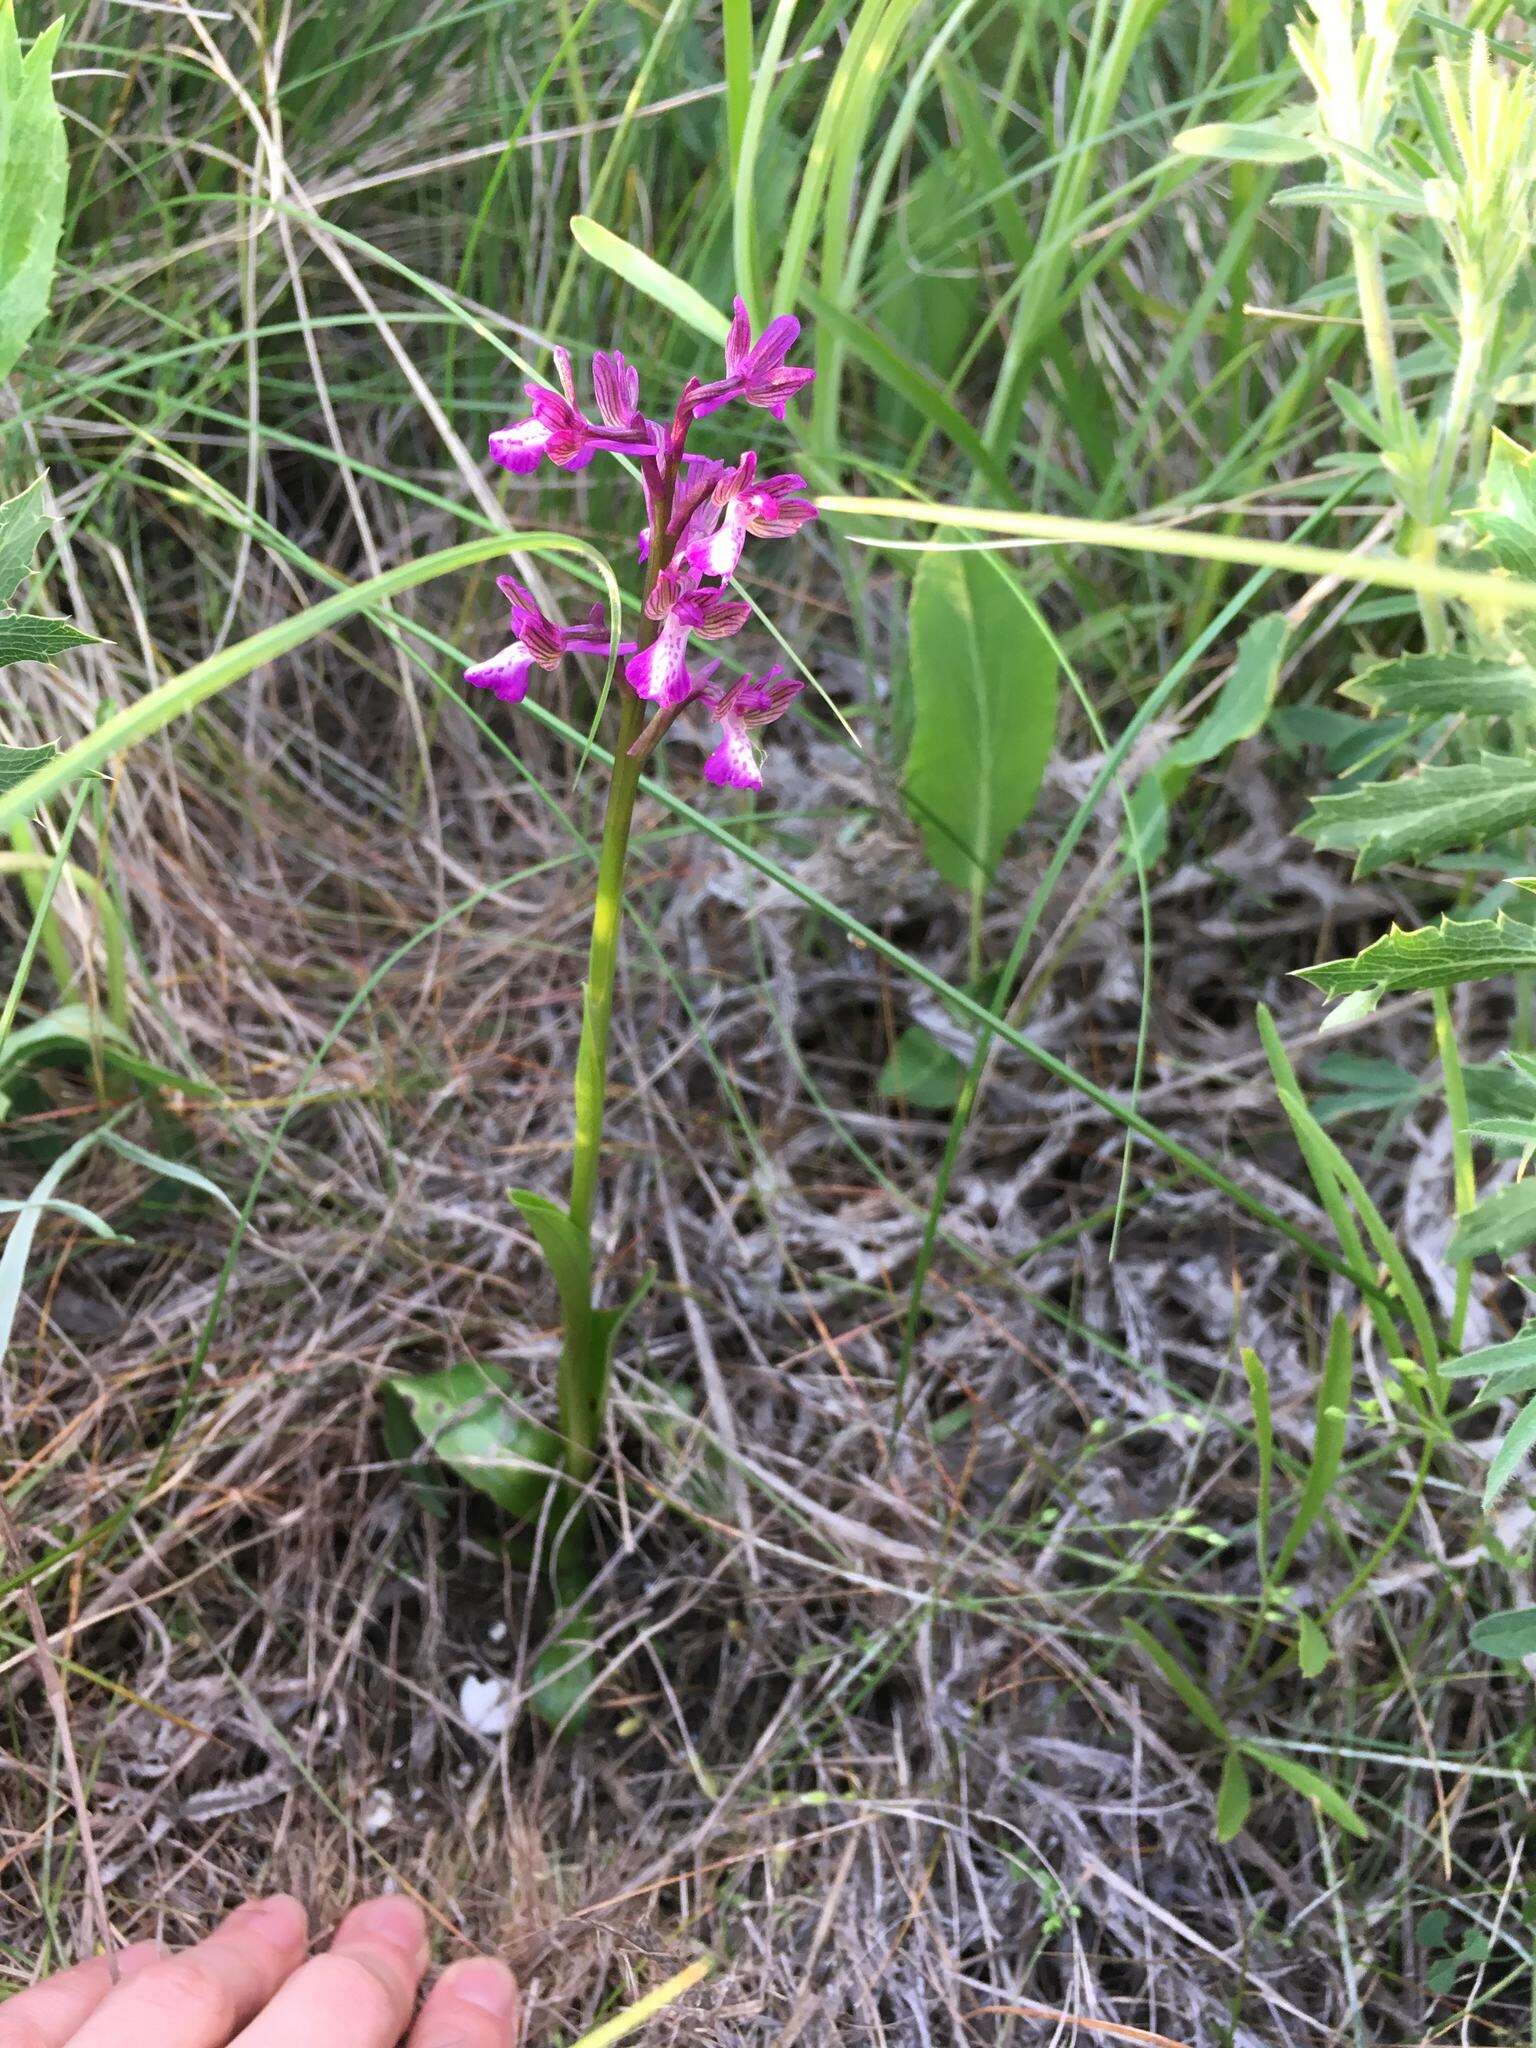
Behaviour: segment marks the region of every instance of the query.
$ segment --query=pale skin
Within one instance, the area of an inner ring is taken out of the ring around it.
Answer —
[[[252,1901],[228,1916],[205,1941],[175,1954],[145,1942],[116,1955],[116,1983],[104,1957],[48,1977],[0,2005],[0,2048],[400,2048],[512,2048],[519,2026],[518,1987],[504,1964],[483,1956],[455,1962],[437,1978],[411,2023],[429,1957],[425,1918],[414,1902],[395,1894],[368,1900],[347,1914],[322,1952],[310,1956],[307,1913],[296,1899],[281,1894]]]

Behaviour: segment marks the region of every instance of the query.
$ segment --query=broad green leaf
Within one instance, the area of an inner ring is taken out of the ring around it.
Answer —
[[[62,16],[42,32],[23,57],[10,0],[0,6],[0,377],[9,375],[48,308],[65,205],[68,166],[63,119],[54,101],[51,72],[53,54],[63,27]]]
[[[1525,1325],[1514,1338],[1464,1354],[1442,1365],[1442,1373],[1446,1378],[1485,1377],[1495,1378],[1504,1372],[1536,1364],[1536,1322]]]
[[[1521,578],[1536,578],[1536,456],[1499,430],[1492,435],[1489,460],[1479,504],[1466,516],[1469,527],[1483,540],[1501,568]]]
[[[1377,664],[1345,684],[1340,694],[1361,703],[1399,713],[1435,717],[1447,715],[1486,716],[1527,715],[1536,709],[1536,671],[1526,665],[1450,653],[1413,655]]]
[[[1316,1802],[1337,1824],[1359,1839],[1369,1839],[1370,1831],[1351,1806],[1335,1788],[1315,1772],[1286,1755],[1250,1744],[1244,1744],[1245,1753],[1250,1760],[1277,1776],[1294,1789]]]
[[[1482,1654],[1514,1662],[1536,1654],[1536,1605],[1497,1613],[1480,1618],[1472,1627],[1469,1640],[1472,1648]]]
[[[1299,1668],[1304,1676],[1310,1679],[1319,1676],[1331,1659],[1332,1650],[1327,1637],[1323,1630],[1311,1616],[1302,1613],[1297,1616],[1298,1628],[1297,1656]]]
[[[1196,1721],[1224,1742],[1230,1741],[1228,1729],[1218,1709],[1177,1658],[1139,1622],[1127,1618],[1123,1625],[1127,1633],[1153,1663]]]
[[[66,620],[0,611],[0,667],[23,661],[51,661],[58,653],[75,646],[96,643],[96,637],[79,629]]]
[[[900,1099],[917,1108],[941,1110],[954,1107],[963,1088],[966,1069],[960,1058],[922,1025],[913,1025],[904,1030],[878,1076],[877,1089],[883,1097]]]
[[[534,1711],[550,1726],[571,1734],[580,1728],[588,1717],[596,1673],[591,1622],[583,1615],[566,1622],[535,1661],[530,1699]]]
[[[1047,636],[1026,600],[987,555],[934,551],[923,556],[914,584],[909,641],[915,717],[903,788],[935,866],[946,880],[976,896],[993,874],[1008,836],[1029,816],[1054,739],[1059,666]]]
[[[1322,849],[1357,849],[1357,873],[1369,874],[1395,858],[1424,862],[1440,853],[1479,846],[1508,831],[1536,821],[1536,766],[1523,758],[1485,754],[1469,763],[1425,768],[1416,774],[1317,799],[1299,831]]]
[[[1386,991],[1427,990],[1536,967],[1536,931],[1500,913],[1492,920],[1442,918],[1440,924],[1408,932],[1396,926],[1357,955],[1297,972],[1331,998],[1355,992],[1380,989]]]
[[[0,605],[8,604],[26,575],[39,542],[49,523],[41,504],[44,478],[40,475],[20,493],[0,504]]]
[[[951,150],[932,159],[907,186],[902,209],[902,230],[887,238],[873,278],[872,310],[887,336],[910,362],[919,364],[938,381],[946,384],[975,334],[980,292],[979,276],[964,272],[965,254],[956,262],[955,235],[975,234],[976,183],[961,152]],[[882,383],[876,400],[882,422],[910,436],[921,424],[921,415],[896,390]]]
[[[1528,1179],[1506,1186],[1483,1198],[1458,1225],[1447,1251],[1451,1258],[1473,1258],[1487,1254],[1509,1255],[1536,1242],[1536,1179]]]
[[[1240,1752],[1232,1748],[1224,1761],[1217,1798],[1215,1835],[1218,1842],[1224,1844],[1231,1842],[1242,1829],[1251,1806],[1251,1786]]]
[[[1484,1484],[1482,1504],[1485,1512],[1491,1509],[1512,1479],[1536,1443],[1536,1401],[1531,1401],[1520,1409],[1490,1463]]]
[[[723,345],[729,326],[729,318],[683,279],[591,217],[577,214],[570,221],[572,236],[584,252],[707,339]]]
[[[403,1373],[389,1375],[385,1386],[407,1411],[418,1437],[440,1461],[505,1512],[519,1519],[535,1514],[560,1472],[560,1443],[555,1433],[522,1414],[513,1402],[511,1376],[499,1366],[468,1361],[440,1371],[418,1375]]]
[[[0,793],[4,793],[15,787],[32,774],[47,766],[57,752],[55,744],[48,742],[36,747],[0,746]]]
[[[1300,131],[1293,119],[1281,118],[1246,123],[1225,122],[1196,125],[1174,137],[1173,147],[1183,155],[1227,161],[1270,164],[1302,162],[1321,153],[1320,144]]]

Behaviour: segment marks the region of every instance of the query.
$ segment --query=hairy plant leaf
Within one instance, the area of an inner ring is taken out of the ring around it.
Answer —
[[[23,56],[12,6],[8,0],[0,9],[0,378],[9,374],[48,308],[63,217],[68,169],[63,118],[54,100],[51,71],[53,54],[63,27],[62,16],[42,32]]]
[[[1231,1842],[1242,1829],[1250,1810],[1252,1795],[1250,1782],[1240,1752],[1232,1748],[1228,1753],[1223,1765],[1217,1798],[1215,1835],[1218,1842],[1224,1844]]]
[[[511,1376],[501,1367],[470,1360],[439,1371],[423,1374],[396,1373],[388,1376],[385,1387],[407,1414],[422,1445],[466,1483],[518,1519],[535,1514],[560,1471],[560,1443],[555,1433],[519,1411],[513,1400]]]
[[[1030,813],[1052,745],[1057,711],[1058,663],[1046,632],[1016,586],[985,555],[957,552],[925,553],[915,579],[910,618],[910,655],[915,717],[904,777],[905,794],[935,866],[947,881],[976,895],[994,873],[1007,838]]]
[[[1492,920],[1442,918],[1439,924],[1409,932],[1395,926],[1355,957],[1324,963],[1297,973],[1331,998],[1357,992],[1380,990],[1394,992],[1443,988],[1512,971],[1536,968],[1536,931],[1500,913]]]
[[[1485,754],[1470,763],[1425,768],[1416,774],[1317,799],[1299,831],[1321,849],[1357,849],[1356,872],[1367,875],[1393,859],[1425,861],[1442,852],[1478,846],[1519,826],[1536,822],[1536,766],[1522,758]]]
[[[1478,1202],[1475,1208],[1460,1221],[1447,1250],[1451,1258],[1473,1258],[1487,1254],[1507,1256],[1536,1242],[1536,1179],[1528,1179],[1500,1188]]]
[[[6,792],[49,763],[57,752],[55,744],[48,742],[36,747],[0,746],[0,793]]]
[[[1286,114],[1267,121],[1206,123],[1186,129],[1174,138],[1173,147],[1183,155],[1227,161],[1274,164],[1302,162],[1321,153],[1321,143],[1302,132],[1296,115]]]
[[[1433,653],[1405,657],[1376,664],[1342,686],[1341,694],[1355,701],[1395,712],[1424,716],[1464,715],[1471,716],[1525,715],[1536,709],[1536,671],[1528,666],[1468,655]]]
[[[1472,1627],[1469,1639],[1472,1648],[1482,1654],[1510,1661],[1519,1661],[1536,1654],[1536,1605],[1499,1612],[1479,1619]]]
[[[954,1107],[964,1086],[966,1068],[959,1057],[923,1026],[916,1023],[903,1031],[878,1076],[877,1089],[883,1097],[900,1099],[917,1108],[940,1110]]]
[[[1536,1364],[1536,1321],[1527,1325],[1512,1339],[1463,1354],[1441,1367],[1446,1378],[1483,1377],[1495,1378],[1504,1372]]]

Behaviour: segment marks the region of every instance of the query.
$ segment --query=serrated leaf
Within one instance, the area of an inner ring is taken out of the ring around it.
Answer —
[[[1235,1749],[1229,1751],[1223,1765],[1217,1799],[1215,1836],[1220,1844],[1230,1843],[1242,1829],[1250,1809],[1252,1796],[1250,1783],[1240,1752]]]
[[[1393,859],[1409,858],[1422,862],[1449,850],[1479,846],[1508,831],[1536,821],[1536,766],[1522,758],[1485,754],[1470,763],[1425,768],[1415,774],[1316,799],[1299,831],[1321,849],[1358,849],[1357,873],[1369,874]]]
[[[1343,686],[1340,693],[1356,702],[1418,716],[1493,716],[1524,715],[1536,710],[1536,672],[1528,666],[1466,655],[1435,653],[1409,656],[1376,664]]]
[[[1280,117],[1275,120],[1244,123],[1232,122],[1201,124],[1185,130],[1174,138],[1173,147],[1182,154],[1195,157],[1238,162],[1281,164],[1304,161],[1321,153],[1319,143],[1302,132],[1293,118]]]
[[[1245,1752],[1249,1759],[1318,1804],[1337,1824],[1359,1839],[1368,1840],[1371,1832],[1348,1802],[1327,1780],[1289,1756],[1246,1743]]]
[[[1536,1606],[1504,1611],[1479,1619],[1471,1628],[1469,1640],[1472,1648],[1482,1654],[1514,1662],[1536,1655]]]
[[[52,57],[64,25],[62,17],[42,32],[23,57],[11,4],[0,8],[0,378],[9,374],[48,308],[65,205],[68,165],[63,119],[54,101],[51,73]]]
[[[1520,1409],[1490,1462],[1484,1485],[1482,1500],[1484,1513],[1490,1510],[1510,1483],[1536,1442],[1536,1400]]]
[[[1441,988],[1518,970],[1536,968],[1536,931],[1501,914],[1490,920],[1442,918],[1440,924],[1408,932],[1396,926],[1353,958],[1333,961],[1297,973],[1329,997],[1373,990],[1397,992]]]
[[[0,668],[21,661],[50,661],[68,648],[85,644],[97,644],[96,637],[79,629],[66,620],[0,611]]]
[[[385,1387],[402,1405],[424,1447],[466,1483],[519,1520],[536,1513],[560,1472],[560,1442],[554,1432],[521,1413],[512,1400],[512,1380],[503,1367],[467,1360],[444,1370],[425,1374],[391,1374]]]
[[[1311,1616],[1302,1613],[1297,1616],[1298,1630],[1297,1653],[1298,1665],[1303,1675],[1309,1679],[1318,1677],[1331,1659],[1332,1651],[1326,1634]]]
[[[940,550],[924,555],[915,578],[910,616],[910,654],[915,720],[904,774],[904,791],[934,865],[946,880],[970,893],[979,893],[994,872],[1008,836],[1029,816],[1054,739],[1059,667],[1049,637],[1017,585],[986,555]]]
[[[903,1031],[877,1078],[877,1090],[883,1097],[903,1100],[917,1108],[940,1110],[954,1107],[962,1092],[966,1070],[959,1057],[923,1026],[916,1023]]]
[[[1474,1209],[1461,1220],[1450,1242],[1447,1255],[1452,1258],[1474,1258],[1488,1254],[1507,1256],[1536,1242],[1536,1179],[1527,1179],[1499,1189],[1479,1201]]]
[[[50,523],[42,508],[43,476],[39,476],[18,495],[0,503],[0,605],[7,605],[28,572],[39,541]]]
[[[7,792],[25,780],[29,775],[46,766],[55,756],[57,749],[54,743],[48,742],[36,747],[0,746],[0,794]]]

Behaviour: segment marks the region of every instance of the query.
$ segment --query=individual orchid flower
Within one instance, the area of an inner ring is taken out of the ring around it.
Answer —
[[[713,490],[728,471],[728,465],[712,458],[686,453],[681,459],[679,486],[666,527],[674,559],[687,560],[695,542],[702,538],[718,523],[719,514],[713,503]],[[650,561],[651,530],[648,523],[638,535],[638,558],[642,566]]]
[[[464,670],[465,679],[471,686],[489,688],[500,701],[516,704],[526,697],[530,675],[535,666],[552,672],[567,653],[608,654],[612,642],[603,605],[594,604],[583,624],[570,628],[546,616],[529,590],[510,576],[499,576],[496,582],[510,605],[513,640],[486,661]],[[619,653],[632,653],[634,642],[620,643]]]
[[[757,455],[749,450],[735,467],[726,471],[714,486],[710,502],[718,522],[711,531],[701,531],[680,550],[699,574],[727,578],[736,572],[746,536],[779,537],[793,534],[817,514],[813,503],[794,494],[804,489],[806,479],[795,473],[784,473],[756,480]]]
[[[698,686],[686,663],[688,638],[720,639],[738,631],[750,615],[750,605],[715,590],[698,589],[695,572],[685,565],[658,573],[643,606],[647,617],[661,625],[655,640],[633,654],[625,664],[626,679],[638,697],[667,711],[687,701]]]
[[[704,766],[705,778],[712,784],[750,791],[761,790],[763,783],[759,754],[751,734],[782,717],[801,693],[804,684],[775,665],[759,677],[745,675],[719,691],[706,685],[700,697],[720,727],[720,737]]]
[[[815,379],[812,368],[789,368],[784,361],[800,332],[800,323],[794,315],[783,314],[771,319],[754,341],[746,304],[739,296],[734,299],[734,314],[725,343],[726,377],[695,388],[686,401],[695,417],[703,418],[736,399],[766,409],[782,422],[789,399]]]
[[[583,467],[602,451],[647,456],[654,452],[659,430],[637,414],[638,375],[620,354],[598,357],[594,365],[594,382],[602,425],[590,421],[578,407],[570,354],[563,347],[553,350],[561,391],[530,382],[525,387],[531,411],[527,418],[491,433],[487,446],[493,460],[516,475],[532,474],[546,455],[556,466],[572,471]]]

